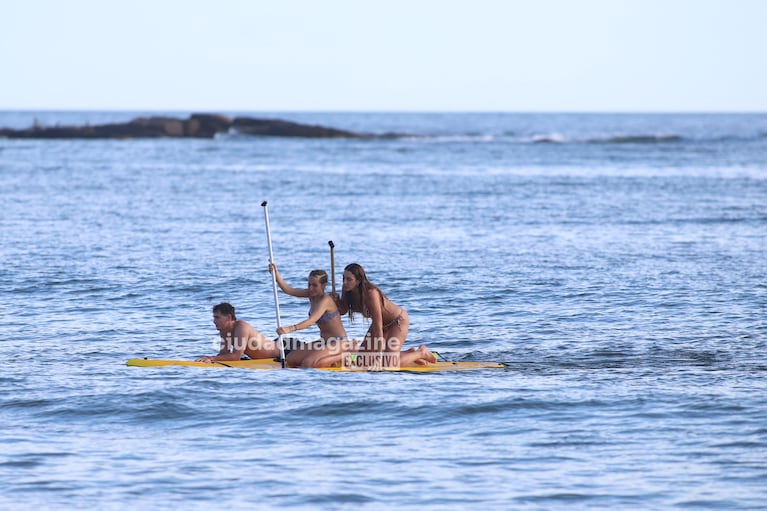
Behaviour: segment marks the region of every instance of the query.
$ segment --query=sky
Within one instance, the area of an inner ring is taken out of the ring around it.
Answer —
[[[0,8],[0,110],[310,111],[671,112],[767,112],[767,0],[227,0],[132,0],[126,3],[101,0],[9,0]]]

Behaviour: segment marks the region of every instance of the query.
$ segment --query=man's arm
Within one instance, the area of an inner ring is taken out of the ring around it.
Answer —
[[[213,362],[221,360],[233,360],[235,359],[221,358],[229,355],[229,347],[227,341],[226,343],[222,338],[221,343],[221,348],[218,354],[214,356],[204,356],[199,358],[194,361],[198,362]]]

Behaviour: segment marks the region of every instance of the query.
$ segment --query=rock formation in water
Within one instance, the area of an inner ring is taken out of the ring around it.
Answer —
[[[304,124],[276,119],[241,117],[233,118],[216,114],[193,114],[187,120],[169,117],[155,117],[137,118],[128,122],[98,125],[44,127],[37,124],[31,128],[23,129],[0,128],[0,137],[35,139],[118,139],[171,137],[172,138],[211,138],[220,133],[227,133],[231,131],[247,135],[262,136],[318,138],[366,138],[363,134],[321,126]]]

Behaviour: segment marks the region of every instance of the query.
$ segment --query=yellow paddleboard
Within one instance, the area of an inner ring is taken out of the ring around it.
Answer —
[[[125,365],[137,367],[182,366],[203,367],[207,368],[214,367],[228,367],[254,369],[281,369],[281,363],[270,359],[242,360],[206,363],[182,360],[138,359],[129,359]],[[471,361],[455,362],[447,362],[441,361],[427,365],[416,365],[407,367],[383,369],[387,371],[428,372],[445,371],[487,369],[492,368],[496,369],[506,367],[502,364],[495,362],[475,362]],[[347,372],[364,372],[369,370],[362,368],[354,368],[332,367],[319,369],[324,370]]]

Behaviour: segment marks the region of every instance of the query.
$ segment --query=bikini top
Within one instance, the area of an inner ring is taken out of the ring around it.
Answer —
[[[317,325],[323,324],[327,322],[340,315],[340,311],[336,310],[332,312],[327,312],[322,315],[317,321]]]

